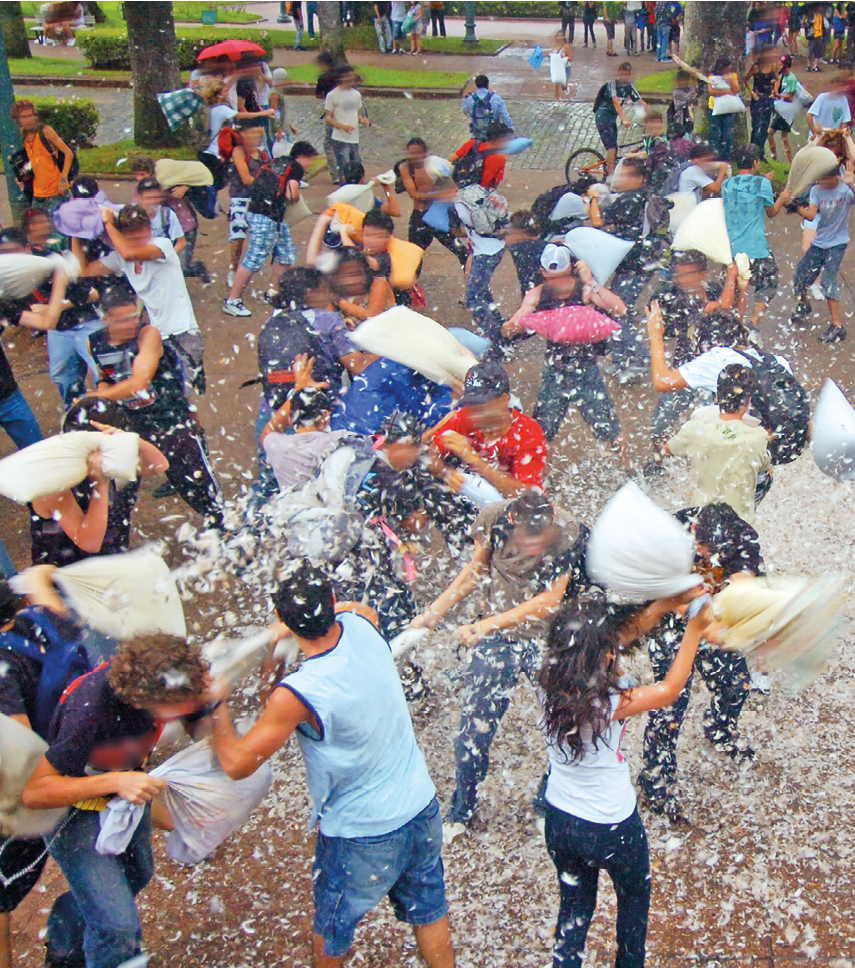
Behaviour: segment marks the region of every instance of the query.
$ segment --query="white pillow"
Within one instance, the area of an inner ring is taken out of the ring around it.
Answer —
[[[385,357],[413,369],[434,382],[450,385],[456,381],[462,381],[470,368],[477,360],[474,354],[461,345],[441,324],[406,307],[397,306],[363,322],[349,335],[352,341],[363,350]]]
[[[631,241],[621,239],[602,230],[585,226],[573,229],[565,235],[564,243],[577,260],[583,260],[588,264],[595,279],[601,285],[605,285],[635,243]]]
[[[343,185],[327,196],[327,203],[331,205],[338,203],[347,203],[365,214],[374,208],[374,194],[372,185]]]
[[[100,449],[102,456],[102,468],[106,476],[114,479],[120,488],[137,478],[139,461],[139,435],[128,432],[109,434],[86,431],[78,431],[47,438],[12,454],[0,461],[0,494],[19,503],[27,503],[37,498],[61,492],[82,482],[88,475],[86,459],[90,453]]]
[[[847,481],[855,478],[855,410],[834,381],[828,378],[823,388],[813,416],[810,449],[815,462],[821,471],[839,481]]]
[[[45,257],[22,253],[9,253],[0,255],[0,297],[5,298],[24,299],[31,295],[36,288],[53,275],[57,268],[62,268],[72,281],[77,279],[80,273],[80,265],[76,257],[70,254],[64,257],[55,253]]]
[[[694,544],[691,536],[677,520],[644,495],[637,485],[631,482],[625,485],[613,496],[594,524],[587,548],[586,565],[589,576],[626,601],[639,603],[679,594],[701,583],[703,579],[692,571],[694,564]]]
[[[723,200],[719,198],[711,198],[701,202],[686,215],[673,238],[672,249],[681,251],[698,250],[714,261],[727,265],[734,261],[726,223]]]

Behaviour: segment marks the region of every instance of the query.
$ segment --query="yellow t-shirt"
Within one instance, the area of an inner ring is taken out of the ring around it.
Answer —
[[[758,473],[769,468],[768,435],[763,427],[749,425],[739,420],[718,420],[692,419],[669,441],[668,448],[673,455],[688,457],[696,481],[691,501],[694,507],[720,502],[729,504],[743,520],[752,524],[755,516],[754,497]]]
[[[737,76],[734,72],[725,75],[721,75],[723,80],[727,81],[729,86],[731,79]],[[715,99],[713,95],[709,95],[709,102],[708,106],[711,111],[714,107],[714,103]]]

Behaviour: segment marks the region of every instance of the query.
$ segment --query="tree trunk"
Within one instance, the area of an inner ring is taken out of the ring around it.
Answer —
[[[14,0],[13,1],[0,3],[0,24],[6,49],[6,55],[10,58],[31,58],[27,28],[23,19],[21,3]]]
[[[101,24],[106,22],[106,16],[100,6],[99,3],[92,0],[92,2],[86,2],[84,5],[88,13],[93,16],[96,24]]]
[[[17,124],[11,117],[10,111],[15,99],[6,53],[3,32],[0,30],[0,143],[9,203],[14,220],[18,222],[27,206],[24,196],[16,182],[11,159],[14,154],[23,147],[22,136]]]
[[[717,58],[725,55],[734,61],[739,78],[744,79],[747,67],[745,51],[745,36],[747,16],[750,4],[746,2],[711,2],[707,0],[687,0],[684,9],[684,40],[680,53],[683,60],[709,75]],[[708,100],[706,96],[699,98],[695,112],[696,130],[709,134]],[[742,114],[737,119],[734,135],[735,147],[747,142],[747,128],[746,115]]]
[[[171,1],[154,0],[150,2],[125,3],[124,8],[128,31],[130,57],[134,94],[134,140],[137,145],[147,147],[173,147],[181,144],[181,137],[170,129],[155,94],[179,89],[181,84],[172,6]]]
[[[344,46],[344,41],[340,10],[340,4],[335,2],[323,2],[318,4],[318,17],[321,34],[321,48],[332,55],[338,63],[347,63],[347,58]]]

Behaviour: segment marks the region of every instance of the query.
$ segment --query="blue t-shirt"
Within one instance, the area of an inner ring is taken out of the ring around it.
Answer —
[[[766,258],[770,255],[766,237],[765,220],[765,207],[774,205],[774,195],[770,181],[765,177],[749,174],[741,174],[724,181],[721,191],[728,233],[734,255],[743,252],[751,259]]]
[[[855,200],[852,189],[841,180],[834,189],[821,188],[818,184],[813,186],[809,195],[809,204],[818,206],[819,225],[813,245],[822,249],[848,244],[849,240],[849,220],[850,208]]]

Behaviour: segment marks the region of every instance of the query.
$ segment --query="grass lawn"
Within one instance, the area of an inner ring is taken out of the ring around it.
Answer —
[[[81,172],[129,174],[130,170],[130,158],[137,154],[150,154],[155,160],[165,157],[183,160],[196,160],[196,150],[186,147],[163,149],[153,149],[136,146],[132,140],[125,140],[89,149],[81,149],[78,153]]]
[[[176,22],[190,22],[201,23],[201,11],[222,6],[227,0],[213,1],[215,2],[173,2],[173,14]],[[99,26],[124,27],[125,23],[121,10],[122,4],[116,0],[102,0],[100,6],[107,19],[105,24]],[[260,19],[258,14],[247,11],[228,11],[220,14],[222,23],[246,23],[256,21]],[[21,4],[24,17],[35,18],[42,3],[38,2],[29,2],[25,1]]]
[[[461,88],[470,76],[466,73],[423,70],[396,70],[389,68],[357,67],[365,85],[401,88],[421,88],[426,89],[449,88]],[[77,76],[116,78],[130,77],[129,72],[88,69],[82,61],[71,61],[64,58],[35,57],[8,60],[11,75],[52,75],[66,77],[79,77]],[[317,76],[316,67],[312,64],[288,66],[289,79],[298,82],[314,83]],[[181,77],[186,78],[188,72],[183,72]]]
[[[365,85],[401,88],[461,88],[471,75],[461,72],[448,72],[428,70],[396,70],[389,68],[365,67],[355,65],[355,69],[362,78]],[[298,82],[309,82],[314,83],[317,77],[317,70],[313,64],[287,66],[289,79]]]
[[[667,70],[669,71],[655,72],[641,75],[635,80],[635,85],[639,92],[644,93],[648,93],[671,94],[676,86],[677,70]]]

